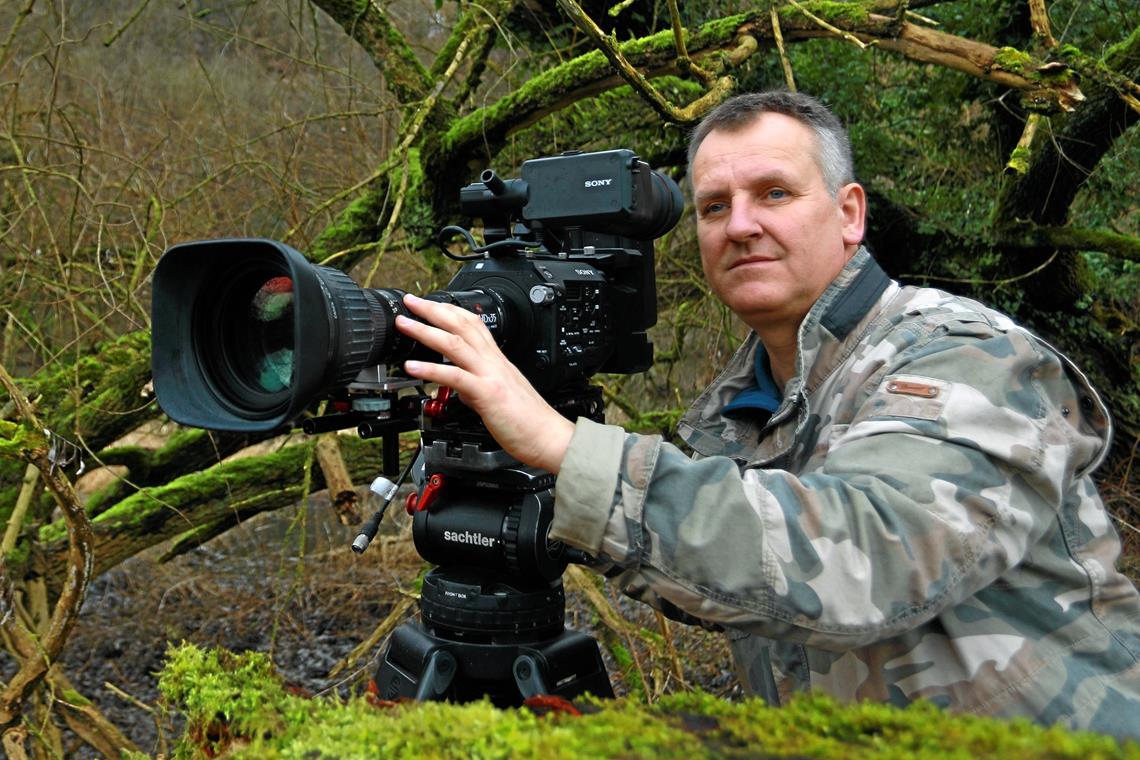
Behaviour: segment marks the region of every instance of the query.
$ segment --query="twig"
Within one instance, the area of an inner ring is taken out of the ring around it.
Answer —
[[[415,598],[410,596],[403,596],[398,600],[389,613],[377,626],[366,640],[359,644],[347,655],[333,666],[328,675],[331,678],[351,667],[366,653],[378,644],[404,619],[411,608],[415,603]]]
[[[683,688],[688,688],[680,658],[675,645],[669,621],[660,610],[654,610],[657,619],[662,632],[665,643],[676,677]]]
[[[1139,535],[1140,535],[1140,530],[1125,520],[1114,514],[1109,515],[1121,525],[1131,531]]]
[[[685,32],[681,23],[679,8],[676,0],[668,0],[668,4],[675,42],[679,60],[684,62],[684,66],[706,86],[710,85],[714,79],[713,74],[693,61],[688,52],[685,37]]]
[[[477,26],[457,47],[449,65],[440,77],[427,97],[421,102],[393,154],[404,157],[403,169],[394,207],[386,226],[376,246],[377,255],[363,283],[365,287],[370,287],[373,278],[379,267],[383,252],[386,250],[389,239],[397,224],[401,213],[410,175],[410,149],[428,117],[434,109],[446,86],[456,74],[465,58],[472,41],[477,35]]]
[[[644,641],[636,626],[625,619],[613,606],[602,592],[587,578],[586,571],[576,566],[569,566],[565,576],[574,588],[580,591],[599,616],[606,627],[623,639],[631,657],[639,679],[645,690],[645,697],[651,701],[646,673],[633,642],[635,638]]]
[[[105,681],[103,685],[108,690],[120,698],[129,702],[136,707],[152,714],[156,712],[155,708],[130,694],[109,681]]]
[[[906,10],[905,16],[915,19],[929,26],[934,27],[941,26],[941,22],[911,10]]]
[[[34,464],[29,463],[26,468],[20,492],[10,516],[0,549],[0,556],[5,556],[14,549],[28,508],[35,494],[37,485],[39,481],[39,471]]]
[[[1049,258],[1040,265],[1029,271],[1009,278],[998,280],[982,280],[974,278],[953,278],[914,273],[902,274],[899,278],[910,279],[921,279],[929,281],[949,282],[973,285],[993,285],[1000,286],[1009,284],[1032,277],[1047,268],[1056,258],[1059,254],[1060,250],[1055,250]]]
[[[149,4],[151,0],[143,0],[119,29],[115,30],[111,36],[106,39],[103,43],[105,47],[111,46],[139,17]]]
[[[790,4],[815,23],[826,30],[856,45],[861,49],[865,49],[870,46],[860,40],[852,34],[836,27],[819,17],[815,15],[802,6],[797,0],[787,0]]]
[[[157,754],[157,758],[164,758],[169,756],[167,738],[162,723],[163,711],[158,710],[116,686],[107,680],[103,686],[116,695],[150,714],[154,722],[159,745]]]
[[[787,86],[792,93],[797,91],[790,61],[785,48],[781,27],[780,26],[778,14],[774,5],[770,9],[770,16],[774,38],[776,43]]]
[[[1020,138],[1005,166],[1005,171],[1015,173],[1019,175],[1024,175],[1028,169],[1030,161],[1030,153],[1033,141],[1042,118],[1042,114],[1030,113],[1027,119]]]
[[[9,725],[22,714],[23,704],[32,688],[43,679],[65,643],[76,621],[93,569],[93,536],[91,524],[70,482],[48,457],[44,428],[37,418],[31,404],[5,368],[0,364],[0,382],[7,391],[27,428],[44,437],[42,445],[29,446],[24,456],[40,470],[45,483],[63,512],[68,528],[68,553],[67,576],[54,608],[47,630],[36,642],[37,655],[23,659],[19,669],[0,694],[0,725]],[[6,626],[14,636],[18,631],[18,622],[9,622]]]
[[[28,0],[24,8],[18,11],[6,38],[2,46],[0,44],[0,68],[2,68],[7,61],[9,52],[14,41],[17,37],[20,29],[23,23],[31,14],[36,0]]]

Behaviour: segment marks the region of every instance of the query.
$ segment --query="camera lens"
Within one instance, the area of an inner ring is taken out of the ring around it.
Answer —
[[[205,380],[213,385],[218,399],[232,411],[249,417],[270,416],[280,413],[280,405],[288,401],[294,381],[294,355],[296,339],[294,332],[294,280],[271,261],[256,255],[252,260],[236,267],[225,280],[217,282],[217,291],[202,290],[197,306],[198,338],[194,344]]]
[[[322,392],[349,385],[364,367],[402,360],[416,349],[415,343],[393,328],[397,314],[404,313],[401,290],[361,288],[342,271],[309,263],[302,254],[278,242],[258,239],[235,239],[181,244],[170,249],[155,268],[152,313],[152,364],[156,393],[169,416],[182,424],[232,431],[268,431],[294,419]]]

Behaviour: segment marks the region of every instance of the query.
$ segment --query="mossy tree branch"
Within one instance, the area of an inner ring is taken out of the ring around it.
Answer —
[[[1024,173],[1008,175],[993,215],[995,225],[1000,226],[1004,220],[1025,219],[1044,225],[1064,224],[1073,200],[1096,165],[1118,138],[1140,119],[1140,114],[1121,98],[1119,82],[1106,75],[1083,83],[1087,101],[1059,126],[1054,125],[1048,140],[1040,135],[1031,148],[1028,165]],[[1124,41],[1107,52],[1103,61],[1104,70],[1132,80],[1140,78],[1140,27]]]
[[[443,207],[450,207],[454,193],[464,182],[468,172],[437,171],[437,166],[424,170],[420,162],[423,155],[438,165],[439,136],[455,118],[452,102],[444,97],[444,90],[464,64],[476,77],[482,69],[493,45],[496,20],[508,13],[516,0],[496,0],[466,7],[429,73],[424,69],[415,90],[416,98],[407,110],[398,135],[398,147],[375,173],[359,195],[319,236],[309,256],[316,261],[335,260],[329,262],[346,269],[378,250],[377,242],[388,238],[402,209],[410,205],[429,211],[431,218],[414,232],[416,247],[427,247],[434,231],[442,226]],[[412,54],[405,39],[401,45],[395,42],[398,32],[389,25],[384,39],[402,52],[396,57],[400,59]],[[356,17],[341,10],[332,17],[342,25],[355,23]],[[460,98],[465,98],[473,82],[460,86]],[[344,5],[330,0],[320,0],[331,5]]]
[[[142,550],[168,539],[188,534],[192,540],[184,542],[181,551],[188,550],[241,521],[261,512],[274,510],[295,503],[306,496],[301,487],[306,462],[313,456],[311,441],[284,446],[268,454],[249,456],[223,462],[201,471],[193,472],[164,485],[142,489],[123,499],[91,521],[95,574],[102,573]],[[378,442],[345,437],[342,443],[349,476],[355,480],[375,476],[381,469],[381,452]],[[66,537],[63,524],[56,523],[42,528],[41,535],[49,561],[48,577],[57,583],[62,569]],[[327,484],[317,468],[313,472],[311,491],[322,490]]]
[[[371,0],[313,0],[314,4],[331,17],[370,57],[385,77],[387,85],[399,103],[408,106],[419,102],[429,93],[434,83],[433,78],[419,61],[406,38],[392,21],[382,3]]]
[[[31,404],[5,368],[0,365],[0,380],[18,411],[25,433],[19,448],[20,458],[36,466],[47,488],[53,495],[64,516],[66,527],[66,548],[61,548],[60,568],[61,588],[45,630],[37,639],[21,628],[23,622],[9,608],[0,620],[0,624],[9,639],[23,642],[34,651],[34,655],[22,657],[17,671],[0,693],[0,731],[6,734],[14,727],[18,728],[24,704],[31,692],[44,677],[57,658],[75,625],[93,568],[93,540],[91,524],[71,484],[50,454],[50,435],[39,421]],[[9,597],[10,589],[6,587],[4,597]],[[4,576],[3,583],[7,587],[10,581]]]

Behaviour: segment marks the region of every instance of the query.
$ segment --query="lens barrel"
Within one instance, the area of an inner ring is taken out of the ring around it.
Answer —
[[[321,391],[348,384],[361,369],[410,352],[414,344],[393,328],[396,314],[403,313],[402,291],[362,289],[340,270],[313,265],[294,249],[272,240],[236,239],[187,243],[170,248],[155,267],[152,313],[152,368],[157,398],[171,418],[185,425],[240,432],[271,431],[298,416]]]

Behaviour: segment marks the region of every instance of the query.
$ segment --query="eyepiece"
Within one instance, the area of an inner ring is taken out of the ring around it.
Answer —
[[[684,197],[677,183],[670,177],[656,170],[650,170],[648,174],[651,180],[647,183],[647,201],[646,206],[652,213],[651,220],[645,224],[648,239],[655,239],[665,234],[675,226],[683,213],[684,205]]]

